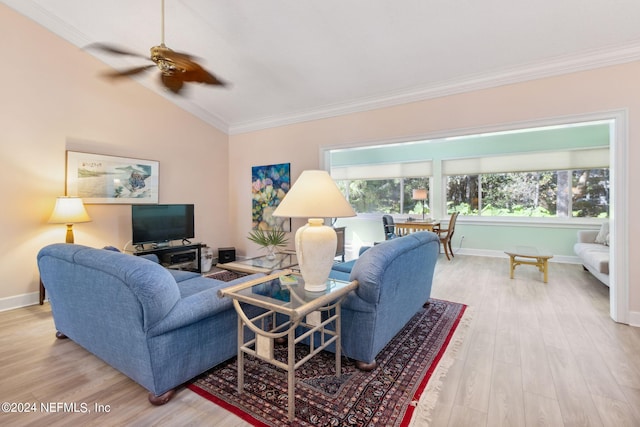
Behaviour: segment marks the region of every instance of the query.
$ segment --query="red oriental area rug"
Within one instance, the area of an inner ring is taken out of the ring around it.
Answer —
[[[247,275],[246,274],[227,270],[221,270],[207,275],[205,277],[223,281],[228,282]]]
[[[258,359],[247,356],[245,363],[245,390],[241,395],[237,391],[237,366],[234,358],[214,368],[187,385],[189,389],[232,412],[255,426],[407,426],[420,397],[451,339],[467,307],[462,304],[433,299],[421,309],[377,356],[378,367],[370,372],[364,372],[356,369],[353,361],[343,358],[341,378],[335,377],[335,358],[332,353],[324,352],[313,357],[296,371],[296,385],[295,420],[289,424],[287,416],[287,379],[286,372]],[[279,346],[275,348],[276,358],[286,361],[286,346]],[[300,345],[296,347],[296,360],[308,353],[308,347]]]

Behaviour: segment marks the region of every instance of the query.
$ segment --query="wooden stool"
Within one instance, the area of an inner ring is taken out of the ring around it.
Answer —
[[[543,277],[544,283],[548,283],[548,260],[554,257],[553,255],[546,253],[541,253],[537,248],[529,246],[519,246],[512,250],[504,251],[510,258],[510,278],[513,279],[515,267],[519,265],[533,265],[538,267],[539,271],[543,273]]]

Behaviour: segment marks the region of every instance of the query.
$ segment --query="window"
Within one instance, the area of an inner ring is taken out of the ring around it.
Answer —
[[[447,213],[457,211],[464,215],[495,216],[565,217],[578,217],[607,218],[609,210],[609,168],[581,169],[563,171],[547,171],[492,173],[473,175],[455,175],[447,177]]]
[[[412,188],[429,188],[427,213],[431,216],[443,218],[455,210],[467,215],[499,217],[604,218],[609,217],[609,148],[611,136],[614,129],[612,120],[598,120],[457,136],[443,138],[331,150],[328,159],[332,176],[340,185],[358,213],[421,214],[422,205],[411,199]],[[413,177],[421,177],[422,183],[412,184]]]
[[[423,201],[412,200],[412,194],[414,189],[428,188],[428,177],[412,178],[370,179],[336,180],[338,186],[357,213],[410,214],[423,214]],[[425,206],[425,213],[429,213],[429,207]]]

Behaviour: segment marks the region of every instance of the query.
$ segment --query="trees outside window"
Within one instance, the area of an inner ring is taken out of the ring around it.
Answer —
[[[491,216],[569,217],[607,218],[609,213],[609,168],[602,169],[559,171],[519,172],[447,176],[447,213],[457,211],[464,215]]]
[[[339,180],[335,182],[357,213],[405,214],[422,214],[423,206],[421,201],[412,200],[413,189],[424,188],[428,189],[429,178],[425,177],[412,178],[372,179]],[[429,213],[429,208],[425,205],[425,213]]]

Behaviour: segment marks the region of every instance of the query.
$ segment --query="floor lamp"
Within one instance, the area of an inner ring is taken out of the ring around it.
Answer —
[[[50,223],[62,223],[67,224],[66,243],[74,243],[74,236],[72,227],[74,223],[89,222],[91,220],[85,208],[81,198],[75,197],[62,196],[57,198],[55,207],[48,221]]]
[[[295,235],[295,243],[297,259],[305,285],[304,290],[312,292],[321,292],[326,290],[328,277],[335,257],[337,246],[337,237],[334,228],[324,225],[324,218],[335,218],[356,216],[355,212],[349,203],[342,194],[333,180],[327,172],[322,170],[305,170],[299,177],[273,213],[273,216],[300,218],[308,218],[308,223],[298,229]]]

